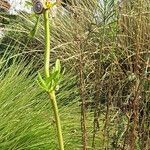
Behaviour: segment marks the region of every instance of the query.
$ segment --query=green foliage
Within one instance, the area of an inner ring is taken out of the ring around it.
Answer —
[[[43,150],[47,150],[49,149],[54,150],[58,149],[56,142],[55,130],[54,121],[49,100],[48,101],[47,95],[42,92],[36,85],[35,79],[37,75],[32,72],[32,64],[26,65],[22,62],[18,62],[14,61],[12,65],[10,65],[8,69],[6,66],[6,63],[3,63],[0,69],[0,101],[0,149],[5,150],[11,149],[18,150],[36,150],[38,149]],[[68,150],[74,147],[78,147],[80,143],[78,136],[80,135],[80,126],[78,112],[79,112],[78,105],[74,100],[75,103],[67,106],[60,107],[61,118],[63,119],[63,126],[65,138],[65,145]],[[59,93],[59,97],[63,97],[63,94]],[[66,93],[65,100],[68,96]]]
[[[49,77],[44,80],[41,75],[42,74],[38,73],[38,77],[37,81],[40,87],[46,91],[49,92],[55,91],[56,89],[58,90],[59,85],[58,85],[60,80],[61,74],[61,68],[59,59],[57,59],[56,62],[55,67],[53,67],[53,69],[50,73],[50,77]]]
[[[45,96],[41,94],[40,90],[37,89],[34,83],[35,74],[31,74],[31,65],[26,66],[22,64],[15,62],[8,68],[4,68],[6,67],[1,68],[1,72],[0,73],[1,77],[0,84],[0,115],[0,149],[6,150],[11,149],[17,149],[15,150],[24,149],[36,149],[35,147],[39,146],[42,150],[49,146],[48,139],[49,135],[51,135],[48,118],[47,120],[44,115],[49,114],[46,108],[49,108],[48,101],[41,101]],[[2,65],[5,66],[5,64]]]
[[[36,21],[35,25],[31,31],[29,36],[32,38],[34,37],[38,29],[39,22],[40,18],[40,16],[34,16],[36,17]]]

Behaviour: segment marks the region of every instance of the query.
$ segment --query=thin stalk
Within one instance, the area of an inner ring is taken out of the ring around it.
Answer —
[[[63,138],[62,133],[61,124],[59,114],[58,107],[56,99],[55,91],[54,91],[50,93],[49,92],[49,96],[51,100],[53,110],[56,123],[57,132],[58,138],[60,149],[60,150],[64,150]]]
[[[45,55],[44,66],[45,76],[47,79],[50,75],[49,72],[50,72],[49,68],[50,64],[49,66],[50,58],[50,34],[49,19],[49,10],[45,10],[43,14],[44,14],[44,19],[45,35]],[[61,125],[60,121],[58,108],[56,98],[55,91],[51,91],[53,92],[48,92],[49,96],[50,99],[52,104],[54,115],[55,118],[57,131],[58,139],[60,150],[64,150],[64,147],[62,134]]]
[[[44,21],[45,35],[45,56],[44,65],[45,75],[47,79],[49,76],[49,69],[50,55],[50,34],[49,19],[49,10],[45,10],[43,14],[44,16]]]

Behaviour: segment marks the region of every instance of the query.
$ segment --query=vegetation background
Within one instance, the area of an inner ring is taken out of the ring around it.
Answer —
[[[88,150],[150,150],[150,53],[150,0],[130,0],[126,1],[108,0],[68,0],[60,6],[57,9],[50,17],[52,54],[51,65],[58,57],[65,70],[57,95],[61,118],[65,147],[66,150],[81,150],[79,149]],[[35,15],[21,11],[16,15],[12,15],[5,13],[1,13],[0,18],[0,27],[5,29],[5,34],[0,40],[0,149],[5,150],[57,150],[58,148],[53,116],[50,104],[46,94],[38,87],[36,82],[37,70],[43,71],[44,35],[43,20],[39,20],[39,30],[35,32],[35,26],[36,19]],[[35,34],[34,39],[30,36]]]

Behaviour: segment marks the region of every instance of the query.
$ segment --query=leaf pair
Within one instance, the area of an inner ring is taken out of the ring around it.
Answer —
[[[54,66],[50,74],[50,76],[44,79],[42,77],[40,73],[38,73],[38,76],[37,81],[40,87],[45,90],[45,91],[50,92],[57,90],[58,90],[59,86],[59,84],[58,86],[61,76],[61,68],[60,61],[61,60],[57,59],[55,64],[55,68]]]

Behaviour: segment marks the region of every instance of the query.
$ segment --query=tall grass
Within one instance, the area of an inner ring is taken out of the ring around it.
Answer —
[[[57,138],[55,134],[55,126],[54,120],[49,102],[47,95],[42,92],[40,88],[37,87],[35,82],[36,74],[32,71],[33,64],[31,63],[27,65],[22,61],[14,61],[10,63],[8,68],[7,60],[1,67],[0,70],[1,70],[0,75],[1,80],[0,83],[0,117],[0,149],[6,150],[10,149],[19,150],[23,149],[32,150],[41,149],[45,150],[46,149],[50,149],[54,150],[58,149],[57,144]],[[62,100],[69,98],[68,94],[63,94],[59,93],[59,99],[61,119],[63,120],[63,124],[64,136],[65,136],[64,141],[66,149],[74,148],[75,149],[80,147],[80,142],[79,138],[80,134],[80,121],[78,103],[77,104],[78,95],[73,101],[75,102],[69,104],[69,102]],[[68,89],[65,90],[66,86],[62,85],[64,87],[64,93],[68,92]],[[63,102],[63,101],[68,104],[66,107]]]

